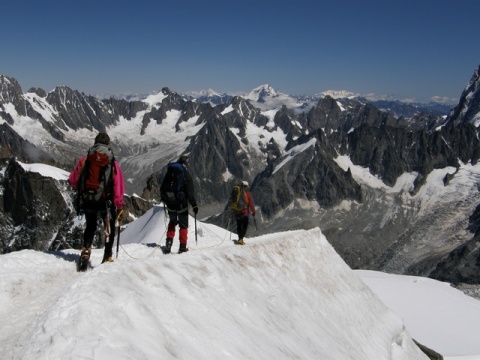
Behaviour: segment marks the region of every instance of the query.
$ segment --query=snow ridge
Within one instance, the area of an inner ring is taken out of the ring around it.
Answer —
[[[404,328],[402,321],[388,309],[339,257],[318,229],[267,235],[248,240],[244,247],[234,246],[225,230],[200,222],[198,244],[190,240],[191,250],[188,254],[164,256],[157,248],[148,245],[152,239],[148,237],[132,239],[136,226],[156,228],[157,242],[165,226],[163,209],[158,207],[149,211],[141,222],[131,225],[134,229],[122,232],[122,236],[134,242],[123,245],[120,256],[114,263],[100,265],[102,250],[94,250],[92,258],[93,269],[83,273],[75,273],[74,250],[48,254],[30,251],[24,251],[3,255],[0,274],[14,279],[8,282],[3,279],[1,319],[4,325],[0,331],[1,357],[24,359],[82,358],[101,359],[139,358],[186,359],[276,359],[295,358],[348,359],[387,359],[400,360],[425,359]],[[31,298],[27,288],[32,288],[36,306],[16,307]],[[21,272],[15,269],[22,262]],[[190,227],[190,239],[194,237]]]

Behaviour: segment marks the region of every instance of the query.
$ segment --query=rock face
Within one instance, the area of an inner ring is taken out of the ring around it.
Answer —
[[[426,176],[435,168],[443,168],[449,166],[458,166],[458,161],[476,163],[480,155],[479,141],[476,135],[476,128],[468,124],[462,124],[458,126],[447,125],[437,132],[428,132],[424,130],[416,131],[408,131],[402,128],[395,128],[387,126],[373,127],[363,125],[356,130],[347,135],[347,143],[343,145],[343,151],[351,157],[353,163],[364,167],[368,167],[373,174],[377,175],[388,185],[392,186],[402,173],[416,171],[421,175],[417,185],[421,185]]]
[[[24,249],[44,250],[62,248],[69,243],[78,248],[78,236],[74,236],[77,231],[72,228],[74,215],[70,212],[72,199],[65,198],[62,194],[68,192],[67,183],[44,177],[37,173],[27,172],[15,161],[11,161],[6,168],[2,181],[3,185],[1,226],[2,252],[7,252]]]
[[[443,281],[450,282],[454,284],[464,283],[471,284],[480,284],[480,205],[478,205],[470,218],[470,230],[475,232],[475,236],[471,239],[462,244],[453,250],[436,265],[435,269],[431,272],[430,276],[436,279]]]
[[[480,284],[480,277],[479,273],[480,263],[480,249],[479,251],[480,236],[473,237],[474,238],[459,246],[437,265],[434,270],[430,273],[430,277],[443,281],[455,284],[463,283],[470,284]]]
[[[4,170],[1,177],[0,216],[0,254],[25,249],[31,249],[43,251],[73,248],[80,249],[83,243],[84,219],[78,219],[73,209],[73,204],[75,193],[70,187],[66,180],[58,180],[44,176],[38,173],[25,171],[22,166],[13,160],[3,164]],[[153,205],[149,202],[137,197],[125,197],[125,212],[136,217],[143,215]],[[103,227],[99,226],[99,234],[94,242],[94,246],[103,246],[103,238],[100,233]]]
[[[451,111],[448,117],[448,121],[455,124],[468,123],[478,126],[480,122],[480,65],[475,71],[470,81],[467,85],[460,98],[459,104]]]
[[[288,153],[272,162],[264,172],[256,178],[252,188],[257,204],[260,204],[262,215],[267,218],[273,217],[280,211],[287,208],[297,200],[302,199],[308,202],[318,203],[322,207],[329,208],[345,200],[363,202],[363,195],[360,185],[354,181],[350,172],[342,170],[331,156],[336,152],[321,129],[311,135],[301,138],[294,142]],[[299,151],[305,146],[306,150]]]
[[[55,163],[53,157],[44,151],[20,137],[7,123],[4,123],[0,125],[0,159],[4,160],[14,156],[20,161],[29,162]]]

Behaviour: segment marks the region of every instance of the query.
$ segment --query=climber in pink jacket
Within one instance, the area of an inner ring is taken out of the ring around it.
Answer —
[[[94,146],[89,149],[88,155],[82,157],[78,162],[75,168],[70,174],[68,182],[77,192],[77,211],[85,212],[86,224],[81,255],[81,264],[87,264],[91,253],[91,249],[97,226],[97,217],[99,213],[104,222],[106,231],[104,255],[103,262],[113,262],[112,251],[115,235],[115,225],[116,219],[123,220],[124,194],[125,190],[123,174],[118,163],[114,158],[109,137],[107,133],[100,133],[96,136]]]

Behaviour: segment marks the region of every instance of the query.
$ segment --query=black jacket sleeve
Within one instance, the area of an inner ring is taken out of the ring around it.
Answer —
[[[197,202],[196,201],[193,180],[189,172],[185,170],[185,181],[186,187],[187,199],[191,206],[193,207],[197,206]]]

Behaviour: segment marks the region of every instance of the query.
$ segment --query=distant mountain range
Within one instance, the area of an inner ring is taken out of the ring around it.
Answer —
[[[167,163],[182,154],[189,153],[202,219],[226,227],[232,222],[224,211],[231,185],[241,180],[249,180],[258,210],[258,230],[251,229],[247,236],[291,229],[319,227],[345,261],[353,268],[369,268],[407,274],[445,276],[450,281],[479,283],[478,240],[480,193],[478,189],[480,148],[478,129],[480,117],[479,69],[477,68],[455,106],[377,101],[356,97],[333,97],[329,94],[310,98],[283,94],[264,84],[245,95],[219,95],[211,91],[199,94],[178,94],[165,87],[161,92],[137,99],[115,98],[100,99],[66,87],[58,87],[48,93],[36,87],[25,92],[14,78],[0,75],[0,154],[5,164],[2,173],[2,202],[0,232],[3,252],[28,247],[40,249],[56,244],[78,244],[80,230],[75,231],[71,203],[59,194],[53,204],[48,202],[58,186],[64,194],[68,185],[51,183],[24,172],[12,159],[25,162],[47,162],[70,171],[77,159],[84,154],[99,131],[108,131],[113,141],[113,150],[126,175],[129,211],[137,215],[159,200],[157,174],[161,180]]]
[[[409,100],[405,101],[397,99],[382,99],[371,96],[364,96],[347,91],[325,91],[312,96],[286,94],[278,91],[268,84],[264,84],[257,87],[249,92],[219,93],[212,89],[188,92],[184,94],[179,94],[189,100],[204,103],[209,103],[214,106],[227,103],[237,96],[249,101],[253,105],[263,111],[273,110],[284,105],[288,108],[297,113],[306,112],[318,104],[320,100],[327,96],[341,100],[355,100],[365,104],[369,103],[384,111],[392,112],[397,117],[403,116],[409,118],[422,113],[437,116],[447,115],[448,113],[455,104],[442,102],[436,102],[422,103]],[[114,98],[124,99],[130,101],[136,101],[144,99],[153,94],[117,94]],[[110,96],[98,95],[97,98],[107,98]]]
[[[318,104],[318,102],[326,96],[342,100],[355,100],[365,104],[370,103],[384,111],[392,112],[397,117],[403,116],[409,118],[422,113],[438,116],[447,115],[454,104],[439,102],[422,103],[409,101],[378,99],[371,97],[366,97],[347,91],[326,91],[313,96],[299,95],[290,95],[278,91],[269,85],[265,84],[258,87],[247,93],[221,94],[210,89],[205,91],[191,92],[186,94],[187,98],[201,102],[208,102],[214,105],[228,103],[233,97],[238,96],[247,100],[256,107],[264,111],[275,109],[284,105],[297,113],[306,112]]]

